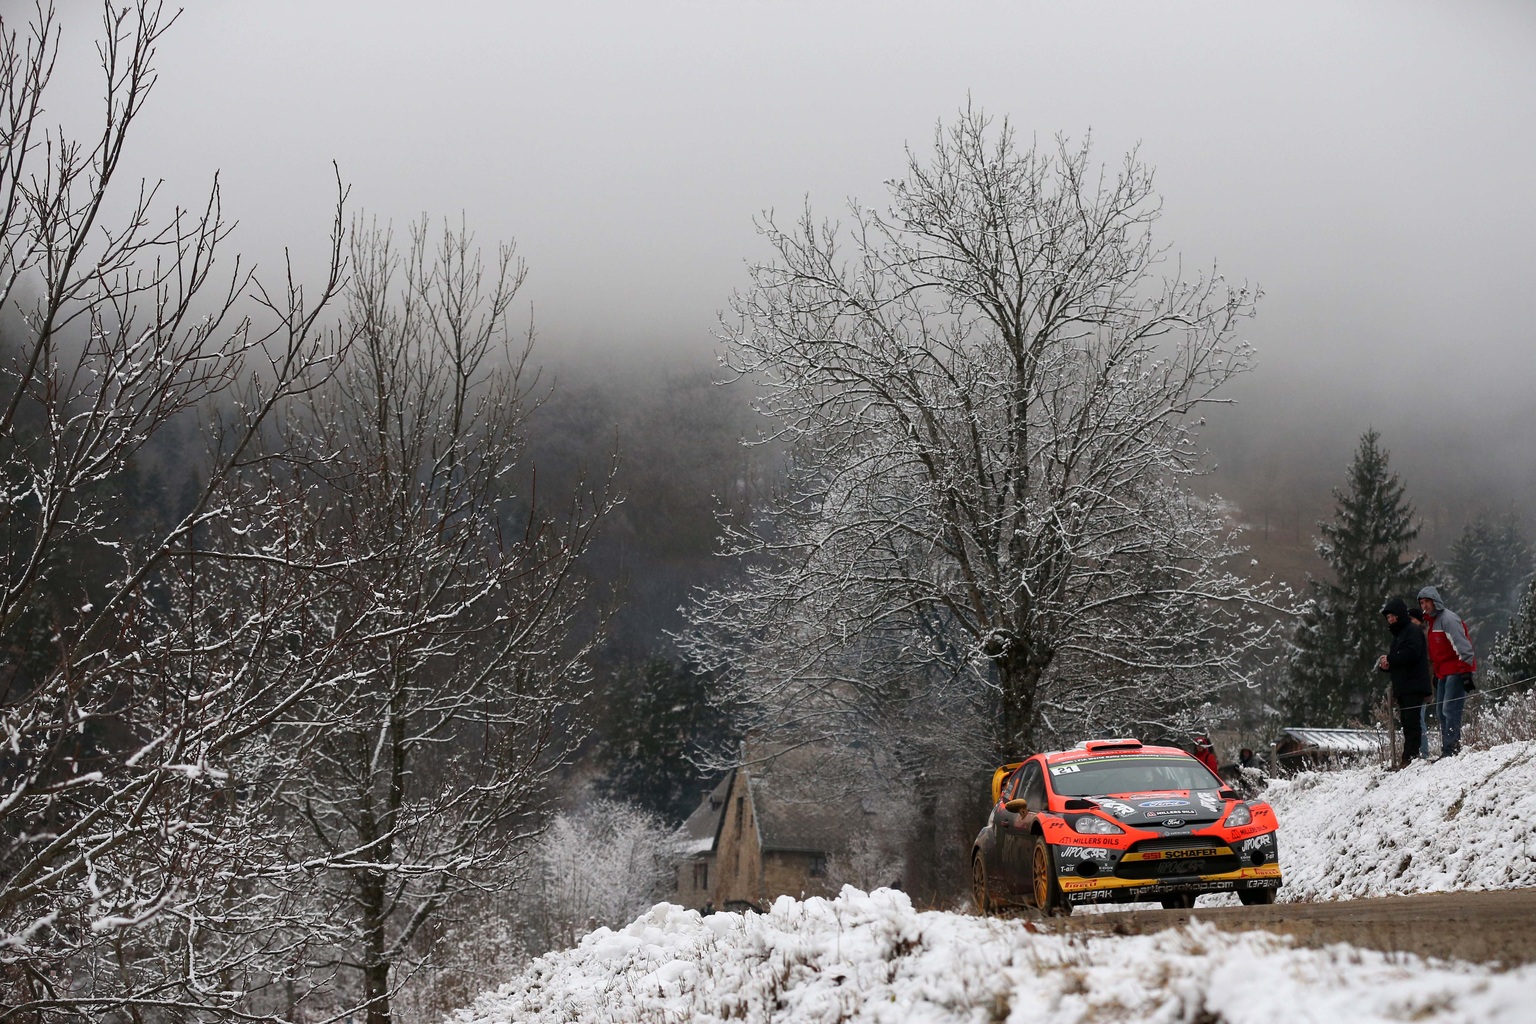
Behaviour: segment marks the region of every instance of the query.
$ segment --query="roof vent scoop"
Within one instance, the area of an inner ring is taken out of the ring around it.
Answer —
[[[1143,745],[1140,741],[1134,738],[1108,739],[1084,741],[1077,744],[1078,749],[1089,751],[1125,750],[1140,749]]]

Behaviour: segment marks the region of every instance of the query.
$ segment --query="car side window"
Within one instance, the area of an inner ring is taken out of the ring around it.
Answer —
[[[1020,780],[1022,775],[1022,771],[1016,769],[1005,781],[1002,788],[1001,795],[1002,802],[1006,802],[1013,799],[1018,790]]]
[[[1047,801],[1042,771],[1038,762],[1029,762],[1021,773],[1023,777],[1022,790],[1021,794],[1026,801],[1030,811],[1037,812],[1046,809]]]

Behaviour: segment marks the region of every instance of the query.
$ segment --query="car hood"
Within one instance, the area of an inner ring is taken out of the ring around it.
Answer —
[[[1205,790],[1140,792],[1107,795],[1089,798],[1108,814],[1125,824],[1137,827],[1172,826],[1175,821],[1182,825],[1211,823],[1221,819],[1227,805],[1216,789]]]

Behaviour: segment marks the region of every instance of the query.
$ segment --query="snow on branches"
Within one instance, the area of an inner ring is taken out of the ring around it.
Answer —
[[[1132,152],[1116,173],[1094,168],[1087,144],[1017,149],[1011,129],[967,110],[938,131],[927,159],[913,153],[884,213],[851,204],[846,225],[819,224],[808,210],[788,229],[768,215],[761,228],[776,258],[752,268],[752,284],[723,326],[727,366],[757,386],[773,437],[792,451],[791,487],[758,521],[735,527],[728,552],[744,560],[741,581],[697,600],[686,642],[693,657],[726,673],[760,724],[865,718],[909,689],[941,688],[951,717],[968,707],[987,721],[998,753],[1028,749],[1045,736],[1166,721],[1173,709],[1206,699],[1235,680],[1243,654],[1264,640],[1286,594],[1237,572],[1237,532],[1226,509],[1190,486],[1204,464],[1196,434],[1202,408],[1252,362],[1251,351],[1234,336],[1257,296],[1218,275],[1159,277],[1165,254],[1151,236],[1160,208],[1149,168]]]

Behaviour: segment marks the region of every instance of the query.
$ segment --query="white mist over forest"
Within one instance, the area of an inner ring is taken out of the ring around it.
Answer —
[[[160,82],[129,156],[174,198],[192,202],[217,169],[244,253],[274,267],[287,245],[300,257],[320,252],[336,160],[357,208],[401,226],[419,215],[464,217],[483,243],[515,237],[532,270],[525,290],[545,361],[610,373],[611,359],[709,365],[716,318],[764,248],[751,223],[760,210],[794,211],[804,202],[835,220],[849,197],[878,207],[905,146],[926,147],[935,123],[971,101],[1038,138],[1093,135],[1097,159],[1113,167],[1132,145],[1155,168],[1166,203],[1160,234],[1186,268],[1211,265],[1266,292],[1246,335],[1258,349],[1258,371],[1234,383],[1235,413],[1212,415],[1218,489],[1251,504],[1257,479],[1283,478],[1305,507],[1290,518],[1318,519],[1355,442],[1368,427],[1380,429],[1438,548],[1476,506],[1526,505],[1536,481],[1522,450],[1536,406],[1530,326],[1517,301],[1536,273],[1536,217],[1524,179],[1536,123],[1536,73],[1529,61],[1536,16],[1526,4],[1306,3],[1283,12],[1197,3],[1168,11],[1121,4],[747,4],[581,2],[548,7],[457,1],[424,16],[414,4],[264,4],[191,6],[161,45]],[[61,112],[96,96],[87,73],[63,81]],[[65,32],[69,54],[84,53],[87,20]]]

